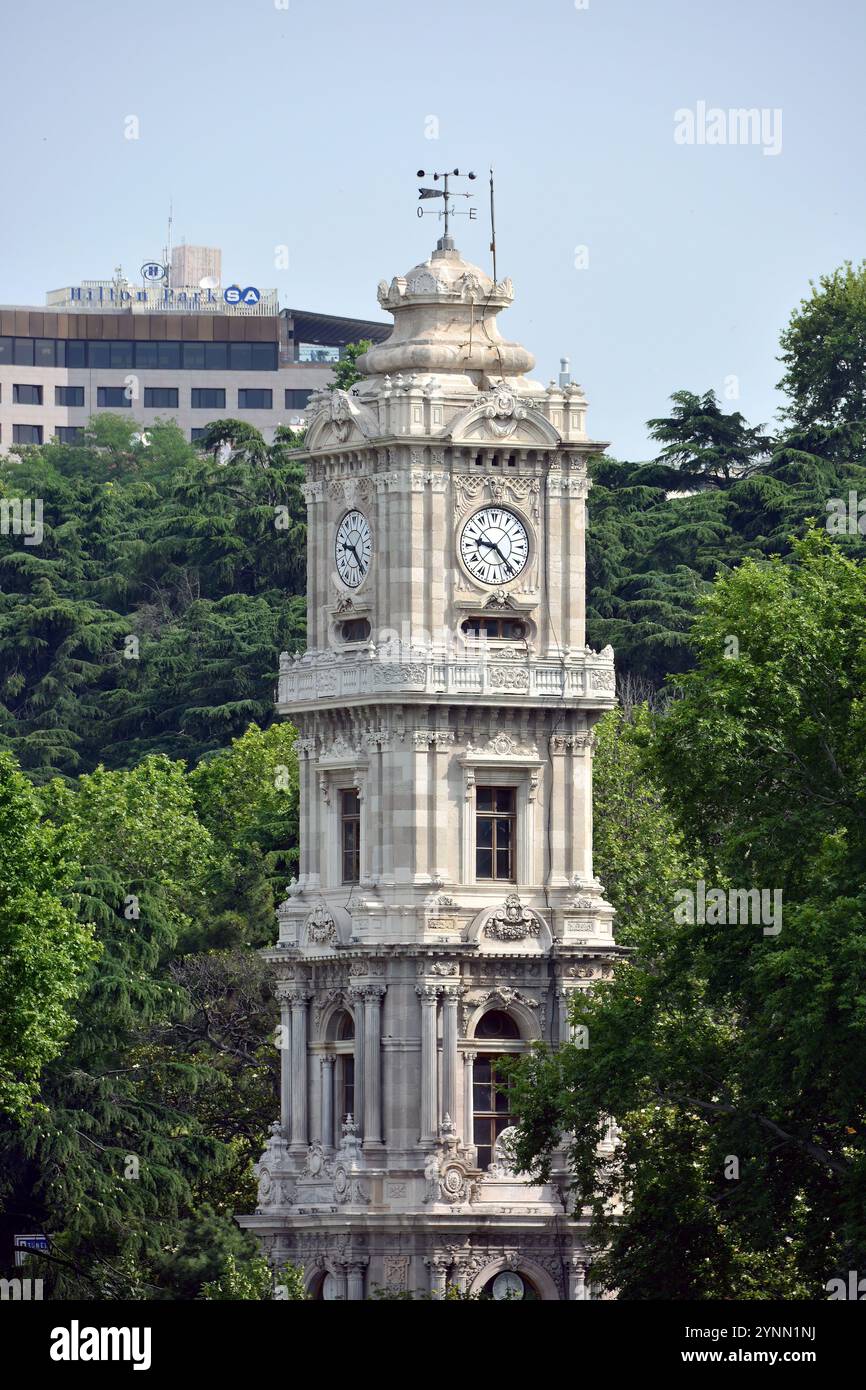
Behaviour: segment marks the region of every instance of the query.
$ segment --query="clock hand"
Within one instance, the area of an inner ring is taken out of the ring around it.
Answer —
[[[503,563],[507,565],[508,561],[501,551],[496,543],[488,540],[480,542],[490,548],[494,549],[499,556]]]

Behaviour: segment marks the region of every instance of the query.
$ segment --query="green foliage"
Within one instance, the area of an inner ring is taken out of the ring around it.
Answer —
[[[545,1171],[562,1132],[574,1133],[569,1152],[579,1202],[592,1209],[598,1262],[593,1275],[625,1298],[822,1298],[826,1281],[866,1260],[866,1111],[861,1080],[866,1041],[866,865],[862,813],[866,570],[817,533],[796,544],[790,563],[746,564],[718,581],[694,625],[698,668],[677,681],[677,698],[652,722],[645,715],[600,739],[597,826],[624,814],[616,779],[631,768],[646,782],[628,833],[599,831],[600,870],[621,913],[632,958],[574,1008],[573,1021],[588,1030],[588,1046],[538,1053],[519,1070],[517,1110],[523,1116],[517,1155],[527,1167]],[[782,890],[783,919],[778,935],[754,923],[678,922],[673,912],[679,890],[696,890],[699,876],[710,886]],[[603,1144],[611,1115],[619,1128],[616,1145]],[[740,633],[739,656],[726,656],[730,634]]]
[[[789,396],[788,418],[798,427],[854,428],[859,436],[861,449],[866,420],[866,260],[855,267],[849,262],[811,284],[811,294],[793,313],[780,341],[785,372],[778,386]]]
[[[83,976],[97,955],[92,926],[78,920],[70,892],[75,874],[76,836],[45,821],[37,794],[8,754],[0,754],[0,1112],[18,1122],[26,1117],[46,1065],[55,1061],[74,1026],[73,1002],[82,987]]]
[[[226,1260],[224,1270],[218,1279],[205,1283],[200,1294],[201,1299],[216,1301],[307,1301],[307,1296],[302,1269],[287,1263],[276,1271],[272,1271],[267,1261],[260,1256],[239,1267],[233,1255],[229,1255]]]
[[[695,478],[703,477],[729,480],[733,477],[743,476],[754,469],[759,459],[767,454],[769,442],[761,427],[749,427],[740,412],[723,413],[714,392],[710,390],[699,396],[684,389],[673,394],[674,408],[670,417],[653,419],[648,422],[651,438],[664,444],[660,460]]]
[[[365,354],[372,346],[372,340],[363,339],[356,343],[351,343],[346,345],[338,362],[334,364],[333,381],[329,384],[328,389],[348,391],[354,383],[361,379],[362,374],[357,367],[358,358]]]
[[[301,471],[281,439],[269,452],[257,431],[242,422],[220,421],[211,426],[212,442],[228,438],[234,447],[227,463],[189,446],[172,423],[148,426],[146,444],[132,440],[141,430],[134,422],[102,414],[92,421],[85,447],[49,443],[0,468],[0,490],[6,495],[43,499],[43,544],[29,547],[19,535],[0,536],[0,746],[12,750],[34,782],[90,770],[101,760],[123,768],[156,750],[195,761],[241,734],[252,720],[265,727],[273,719],[273,689],[279,650],[302,644],[304,632],[305,510],[300,491]]]

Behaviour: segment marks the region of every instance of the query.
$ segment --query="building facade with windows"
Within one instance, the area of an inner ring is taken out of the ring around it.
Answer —
[[[12,444],[45,443],[53,436],[71,444],[81,439],[89,417],[102,411],[127,412],[143,426],[160,418],[174,418],[189,439],[196,439],[210,421],[228,416],[250,421],[271,443],[276,426],[302,424],[311,394],[327,384],[347,343],[362,340],[381,341],[390,331],[387,324],[292,310],[266,315],[251,313],[189,313],[179,310],[144,312],[107,308],[72,311],[13,307],[0,308],[0,452],[6,453]]]
[[[394,334],[360,359],[364,379],[350,392],[321,393],[312,400],[304,451],[308,513],[308,649],[280,660],[278,705],[297,727],[300,782],[300,869],[279,912],[278,944],[270,953],[281,1010],[281,1112],[258,1166],[258,1208],[240,1223],[257,1233],[274,1264],[301,1263],[315,1298],[360,1300],[384,1288],[444,1295],[449,1284],[493,1298],[556,1300],[592,1297],[584,1215],[571,1207],[563,1155],[545,1186],[530,1185],[515,1170],[510,1148],[514,1119],[500,1073],[502,1059],[569,1038],[571,996],[610,974],[616,955],[612,914],[592,867],[592,726],[615,701],[613,652],[586,646],[584,534],[588,455],[602,448],[585,433],[586,397],[576,385],[545,387],[529,378],[533,357],[499,335],[497,316],[512,300],[511,281],[494,283],[443,239],[429,260],[379,288],[379,303],[395,316]]]

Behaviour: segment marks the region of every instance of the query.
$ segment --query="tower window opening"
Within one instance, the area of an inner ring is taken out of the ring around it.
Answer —
[[[483,466],[483,457],[480,453],[476,455],[474,462],[476,466]]]
[[[508,468],[513,468],[517,466],[517,458],[515,454],[508,455],[507,464]]]
[[[516,801],[516,790],[512,788],[478,786],[476,790],[476,879],[515,881]]]
[[[342,883],[357,883],[360,879],[360,797],[356,788],[341,790],[340,801],[342,868]]]
[[[510,1098],[508,1092],[502,1089],[503,1079],[496,1066],[503,1059],[494,1055],[477,1056],[473,1069],[473,1142],[477,1150],[477,1164],[483,1170],[487,1169],[492,1161],[495,1142],[503,1130],[515,1123],[510,1111]]]
[[[343,622],[340,627],[340,634],[343,641],[348,642],[366,641],[370,636],[371,630],[369,621],[365,618],[355,618]]]
[[[526,625],[517,619],[479,616],[466,619],[461,626],[461,630],[468,635],[477,639],[483,638],[511,641],[518,641],[526,638]]]

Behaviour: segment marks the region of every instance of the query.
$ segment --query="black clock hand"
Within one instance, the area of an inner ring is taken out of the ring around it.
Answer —
[[[505,556],[504,556],[496,543],[488,540],[485,540],[481,542],[488,547],[494,549],[504,564],[509,564]]]
[[[354,545],[344,545],[344,549],[349,550],[354,554],[358,567],[361,568],[361,561],[356,549]]]

